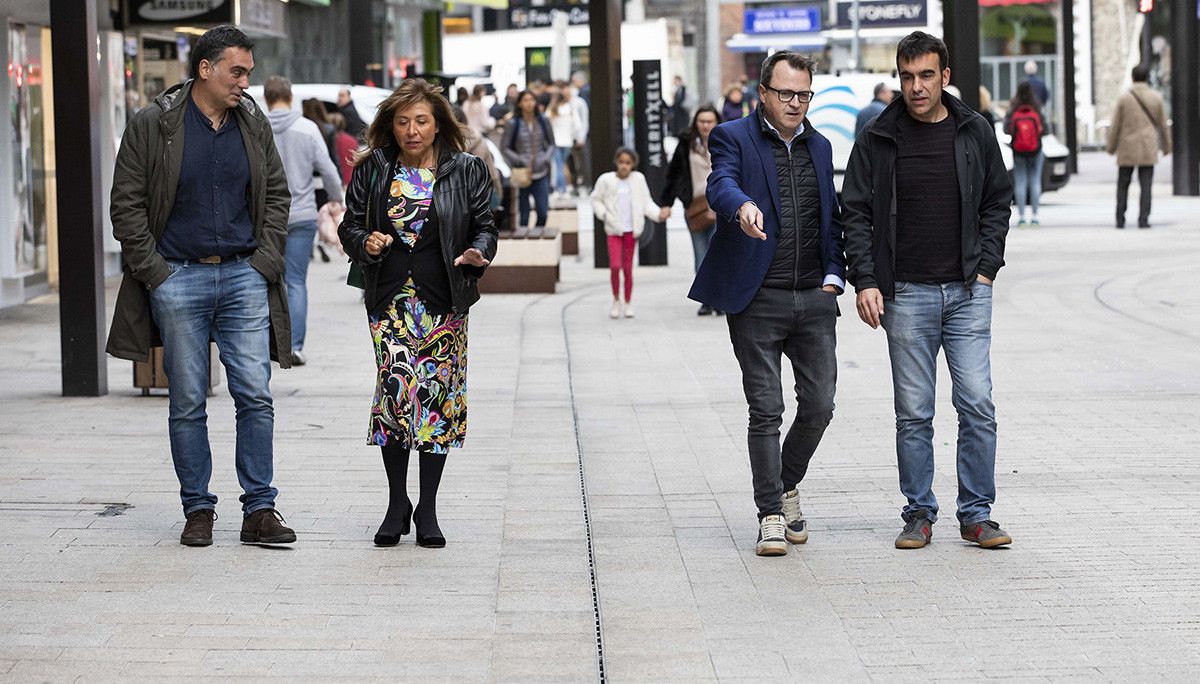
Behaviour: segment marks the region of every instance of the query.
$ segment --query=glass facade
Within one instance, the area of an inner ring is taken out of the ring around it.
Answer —
[[[49,53],[49,35],[45,28],[13,23],[8,26],[8,59],[7,63],[9,130],[11,145],[11,214],[8,218],[12,241],[11,262],[3,265],[5,274],[11,277],[20,277],[47,272],[49,264],[48,234],[48,176],[53,164],[53,148],[48,146],[48,133],[52,125],[47,116],[49,91],[46,85],[44,62]]]

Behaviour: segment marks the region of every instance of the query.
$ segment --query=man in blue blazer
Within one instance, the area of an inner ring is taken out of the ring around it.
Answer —
[[[759,520],[758,556],[786,555],[789,542],[802,545],[809,537],[796,490],[832,416],[837,372],[835,322],[839,313],[836,297],[844,290],[845,264],[839,206],[834,186],[831,144],[804,119],[812,98],[813,59],[800,53],[782,50],[763,62],[759,88],[760,106],[751,116],[716,127],[709,138],[712,169],[706,189],[707,201],[718,216],[716,232],[688,297],[727,313],[732,347],[740,366],[749,410],[748,448]],[[786,354],[796,377],[797,415],[781,445],[780,436],[784,406],[781,381],[781,359]]]

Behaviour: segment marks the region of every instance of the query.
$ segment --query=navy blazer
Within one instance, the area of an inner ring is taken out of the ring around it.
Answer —
[[[712,168],[706,187],[707,202],[717,215],[717,228],[688,296],[717,310],[735,314],[744,310],[761,286],[776,251],[779,227],[780,205],[779,181],[772,143],[763,132],[758,110],[749,116],[719,125],[712,131],[709,140]],[[840,209],[833,180],[832,150],[829,141],[817,131],[806,139],[818,181],[820,197],[820,254],[825,276],[834,275],[844,280],[846,273],[843,232],[840,221]],[[765,241],[752,238],[743,232],[735,214],[747,201],[754,201],[764,216]],[[812,127],[806,118],[804,126]]]

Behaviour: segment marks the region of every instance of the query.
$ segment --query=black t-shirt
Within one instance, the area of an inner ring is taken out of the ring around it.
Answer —
[[[957,125],[952,115],[936,123],[922,123],[905,113],[899,117],[897,135],[898,153],[896,163],[897,237],[895,257],[895,277],[897,281],[940,283],[963,280],[961,249],[962,239],[960,196],[955,159],[954,142]]]

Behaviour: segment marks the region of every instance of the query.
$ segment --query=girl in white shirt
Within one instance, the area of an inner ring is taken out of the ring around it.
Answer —
[[[591,198],[595,217],[603,222],[607,240],[613,301],[610,311],[610,318],[632,318],[634,314],[631,304],[633,255],[644,226],[644,218],[658,222],[666,221],[670,209],[661,209],[652,199],[644,174],[633,170],[638,164],[638,154],[631,149],[623,147],[618,149],[614,158],[615,171],[605,173],[597,179]],[[620,275],[624,273],[624,307],[621,302]]]

